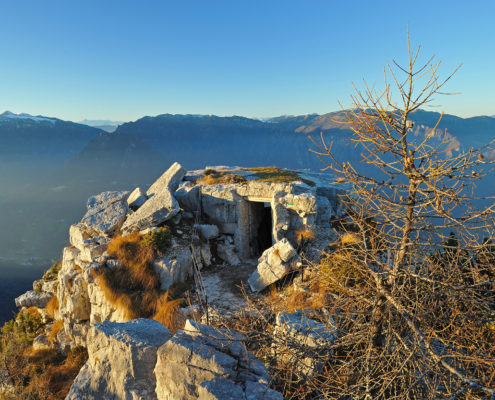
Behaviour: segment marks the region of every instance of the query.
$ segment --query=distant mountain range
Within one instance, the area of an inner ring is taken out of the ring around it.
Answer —
[[[315,147],[308,138],[308,134],[318,141],[322,132],[327,143],[334,142],[333,150],[341,159],[354,162],[358,161],[360,152],[344,140],[352,134],[339,122],[345,118],[341,111],[320,115],[283,116],[261,120],[235,116],[229,117],[165,114],[125,123],[115,122],[118,126],[114,133],[102,132],[103,129],[47,117],[5,112],[0,117],[0,183],[4,189],[0,195],[0,225],[10,229],[0,230],[0,257],[25,259],[30,257],[57,258],[66,238],[68,226],[82,216],[87,196],[109,188],[131,190],[136,186],[149,184],[174,161],[178,161],[189,169],[200,168],[209,165],[267,166],[276,165],[281,167],[316,170],[325,166],[309,148]],[[461,118],[445,114],[436,132],[446,132],[453,138],[451,151],[455,152],[485,143],[495,137],[495,118],[485,117]],[[419,111],[411,118],[415,123],[413,134],[422,138],[435,124],[440,114],[433,112]],[[107,123],[115,121],[89,121],[85,123]]]
[[[91,120],[85,119],[81,121],[78,123],[83,124],[100,129],[107,132],[114,132],[118,125],[119,125],[125,122],[122,121],[102,120]]]

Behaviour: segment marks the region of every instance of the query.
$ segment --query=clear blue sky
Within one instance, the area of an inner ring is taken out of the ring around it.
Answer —
[[[440,97],[438,102],[446,112],[462,116],[495,114],[495,1],[433,0],[412,2],[368,0],[341,1],[291,0],[237,1],[79,0],[1,0],[0,8],[0,109],[52,116],[70,120],[95,119],[134,120],[142,116],[166,113],[191,113],[261,117],[284,114],[323,113],[339,109],[338,100],[348,106],[353,82],[359,83],[362,78],[381,86],[384,64],[393,59],[406,60],[406,22],[409,21],[412,43],[422,44],[424,57],[434,54],[443,61],[442,71],[446,74],[461,62],[463,67],[449,85],[447,90],[463,92],[460,96]]]

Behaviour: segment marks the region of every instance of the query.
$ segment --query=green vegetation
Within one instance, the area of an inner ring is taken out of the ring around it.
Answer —
[[[267,182],[280,183],[290,183],[298,181],[301,181],[310,186],[315,186],[315,183],[309,180],[300,177],[299,172],[295,171],[288,170],[275,167],[255,167],[253,168],[248,168],[247,171],[254,172],[255,181]]]
[[[149,232],[142,237],[142,245],[146,248],[148,248],[158,254],[162,254],[170,247],[172,238],[171,232],[165,228],[160,228],[153,232]]]
[[[36,308],[33,307],[19,312],[15,319],[9,321],[1,328],[0,339],[0,365],[6,372],[12,385],[11,392],[0,394],[0,399],[5,400],[23,399],[44,400],[54,400],[63,399],[67,394],[73,381],[80,369],[87,359],[87,351],[81,347],[72,348],[66,356],[54,349],[49,349],[34,351],[32,345],[34,338],[44,332],[45,325],[43,324],[42,319]],[[60,322],[55,329],[61,330]]]
[[[57,261],[46,271],[45,271],[41,280],[37,282],[34,288],[33,288],[35,292],[41,292],[42,288],[43,282],[55,281],[56,280],[58,276],[58,272],[60,271],[61,267],[61,262]]]

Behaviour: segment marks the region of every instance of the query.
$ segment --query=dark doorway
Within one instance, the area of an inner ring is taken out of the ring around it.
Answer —
[[[250,226],[250,250],[252,257],[259,257],[263,252],[263,251],[272,246],[272,213],[270,203],[256,202],[249,202]]]

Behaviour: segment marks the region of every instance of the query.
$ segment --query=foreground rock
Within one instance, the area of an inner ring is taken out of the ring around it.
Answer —
[[[321,369],[327,359],[331,354],[331,347],[337,337],[337,331],[335,323],[332,317],[329,317],[328,323],[324,324],[311,318],[311,312],[299,310],[294,313],[288,313],[282,312],[276,315],[276,325],[273,334],[276,339],[276,343],[273,347],[275,354],[282,358],[286,357],[285,362],[293,363],[293,369],[305,376],[312,374],[316,370]]]
[[[134,400],[138,399],[149,400],[156,399],[155,390],[155,379],[153,371],[156,361],[156,355],[158,347],[171,337],[170,332],[158,322],[145,319],[139,319],[123,323],[114,323],[106,321],[93,327],[88,335],[87,346],[89,358],[74,381],[66,400],[96,400],[105,399]]]
[[[156,388],[157,400],[179,399],[186,400],[198,399],[219,400],[231,399],[239,400],[243,399],[258,400],[283,400],[282,395],[268,387],[268,373],[264,365],[250,353],[246,349],[242,342],[243,336],[237,332],[224,330],[220,331],[193,321],[187,321],[185,328],[158,349],[158,358],[155,370],[157,384]]]
[[[294,268],[299,258],[296,251],[287,239],[284,238],[268,249],[264,251],[262,255],[259,259],[259,263],[256,269],[250,277],[248,282],[253,292],[257,292],[262,290],[271,284],[283,278],[290,270]]]
[[[180,164],[176,162],[173,163],[165,173],[160,176],[150,187],[145,194],[149,197],[157,194],[166,189],[173,194],[178,187],[186,172]]]
[[[47,293],[42,293],[44,292],[39,293],[31,290],[21,295],[15,299],[15,303],[17,307],[31,307],[44,308],[53,296],[53,294]]]
[[[87,206],[88,210],[81,221],[93,234],[93,236],[111,234],[119,229],[129,211],[127,203],[128,191],[107,191],[95,196],[93,196],[88,199]]]

